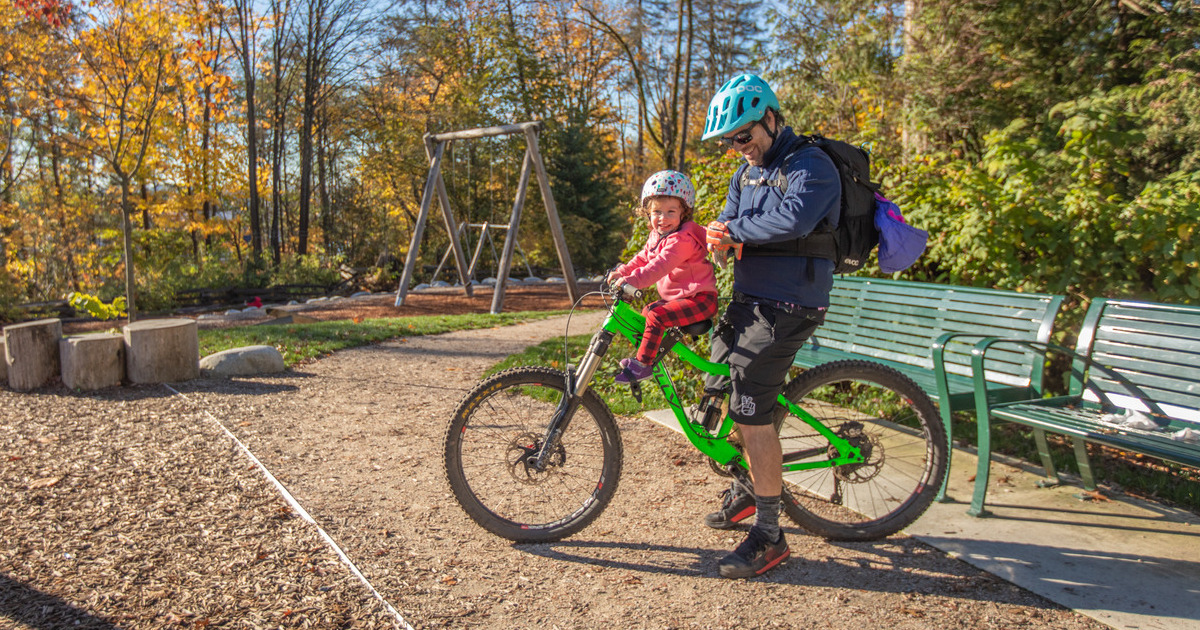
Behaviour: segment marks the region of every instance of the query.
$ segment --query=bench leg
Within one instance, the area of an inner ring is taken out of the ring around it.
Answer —
[[[1090,491],[1096,490],[1096,485],[1093,471],[1090,465],[1090,460],[1086,448],[1085,442],[1082,438],[1074,437],[1073,441],[1075,454],[1084,488]]]
[[[990,471],[990,428],[987,416],[981,416],[978,420],[977,452],[978,460],[974,492],[967,514],[974,517],[985,517],[991,515],[984,506]]]
[[[1060,481],[1057,471],[1052,459],[1046,435],[1044,430],[1035,428],[1034,433],[1035,440],[1040,458],[1045,472],[1045,479],[1037,483],[1038,487],[1051,487],[1059,485]]]
[[[947,445],[946,454],[946,473],[934,501],[945,503],[951,502],[953,499],[947,498],[946,493],[949,481],[953,449],[952,430],[951,424],[952,412],[948,403],[944,402],[946,398],[943,398],[943,403],[939,405],[939,409],[945,429]]]

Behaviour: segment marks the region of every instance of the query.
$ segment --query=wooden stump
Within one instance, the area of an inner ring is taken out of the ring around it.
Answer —
[[[195,320],[177,318],[136,321],[124,327],[126,374],[130,383],[148,383],[179,382],[197,378],[199,374],[199,355],[197,325]]]
[[[0,383],[4,383],[7,382],[7,367],[6,350],[5,352],[6,344],[2,334],[0,334]]]
[[[60,368],[59,342],[62,338],[61,320],[56,318],[33,321],[4,327],[5,347],[5,356],[9,386],[16,391],[27,391],[47,385],[59,376]]]
[[[119,385],[123,380],[125,373],[125,345],[123,335],[114,333],[101,333],[66,337],[60,343],[62,383],[69,388],[83,390],[94,390]]]

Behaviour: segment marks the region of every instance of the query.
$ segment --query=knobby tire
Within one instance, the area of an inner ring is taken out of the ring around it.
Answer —
[[[785,498],[784,510],[798,525],[818,535],[833,540],[864,541],[880,539],[900,531],[921,516],[931,504],[947,470],[947,437],[934,404],[918,385],[898,371],[878,363],[852,360],[829,363],[810,369],[789,382],[783,394],[834,431],[864,448],[865,463],[784,473],[784,485],[790,497]],[[826,445],[827,440],[793,415],[783,412],[774,425],[778,428],[786,462],[789,454]]]
[[[532,454],[539,450],[558,404],[565,394],[565,377],[562,371],[541,367],[520,367],[506,370],[483,381],[466,394],[454,414],[444,440],[444,462],[446,475],[456,500],[476,523],[495,535],[519,543],[552,542],[579,532],[602,513],[617,489],[623,458],[622,444],[615,420],[607,405],[589,389],[543,471],[531,465]]]

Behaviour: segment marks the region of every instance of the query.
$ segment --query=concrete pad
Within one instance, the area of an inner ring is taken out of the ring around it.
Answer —
[[[976,459],[973,453],[956,448],[948,493],[953,502],[936,504],[906,532],[928,544],[956,556],[970,564],[1117,629],[1194,630],[1200,626],[1200,518],[1189,512],[1126,497],[1114,497],[1110,500],[1084,500],[1082,486],[1066,484],[1049,488],[1037,488],[1041,469],[998,462],[992,463],[987,519],[966,516],[973,488]]]
[[[988,506],[993,515],[984,519],[967,516],[977,461],[973,451],[955,448],[946,503],[935,503],[906,533],[969,564],[1112,627],[1133,630],[1195,630],[1200,627],[1200,517],[1190,512],[1124,497],[1107,500],[1083,500],[1084,490],[1076,484],[1039,489],[1040,469],[1008,460],[993,461]],[[648,411],[647,418],[678,432],[678,424],[670,410]]]

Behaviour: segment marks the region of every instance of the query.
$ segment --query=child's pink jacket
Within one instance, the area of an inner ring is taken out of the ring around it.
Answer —
[[[617,267],[616,271],[630,284],[636,288],[643,289],[655,284],[660,297],[665,300],[673,300],[705,292],[717,292],[716,281],[712,265],[707,259],[706,230],[690,220],[683,223],[680,228],[662,238],[653,230],[644,248],[627,263]]]

